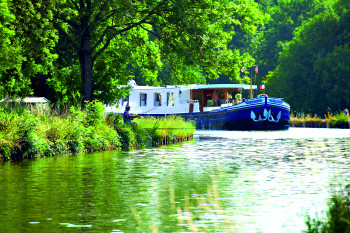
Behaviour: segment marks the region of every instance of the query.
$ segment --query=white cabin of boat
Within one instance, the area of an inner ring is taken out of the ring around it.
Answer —
[[[240,84],[223,84],[201,85],[192,84],[187,86],[183,85],[159,87],[147,86],[134,86],[129,96],[118,101],[118,109],[114,106],[106,106],[106,112],[123,113],[127,104],[131,107],[131,113],[136,114],[167,114],[201,112],[205,112],[224,107],[231,106],[234,100],[234,96],[238,93],[241,93],[242,89],[250,89],[250,85]],[[219,97],[222,103],[222,106],[217,106],[216,101]],[[251,87],[256,90],[256,84]]]

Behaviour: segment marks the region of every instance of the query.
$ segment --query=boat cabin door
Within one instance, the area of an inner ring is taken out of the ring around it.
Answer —
[[[208,106],[208,100],[213,100],[214,90],[212,89],[207,89],[203,90],[204,97],[203,101],[204,99],[203,104],[204,106]]]

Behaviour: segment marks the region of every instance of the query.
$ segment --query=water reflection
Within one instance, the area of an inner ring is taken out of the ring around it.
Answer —
[[[271,132],[217,131],[198,131],[194,140],[186,143],[157,148],[128,151],[101,152],[83,155],[61,156],[0,164],[0,196],[0,216],[1,232],[152,232],[211,231],[256,232],[301,232],[305,227],[304,221],[306,214],[314,216],[327,208],[327,201],[335,189],[349,182],[350,130],[322,129],[298,129],[292,128],[288,131]]]

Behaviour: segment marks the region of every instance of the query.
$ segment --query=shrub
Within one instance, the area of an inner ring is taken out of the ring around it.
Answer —
[[[309,216],[306,222],[308,229],[305,233],[337,233],[350,232],[350,199],[349,184],[346,189],[349,189],[334,195],[331,199],[327,213],[327,218],[324,222],[317,219],[311,219]]]
[[[29,146],[28,151],[25,152],[25,156],[33,156],[48,155],[52,155],[52,153],[50,153],[50,148],[52,144],[53,143],[46,139],[46,129],[41,126],[34,129],[28,133],[27,138],[28,144]]]
[[[348,128],[350,125],[350,120],[346,113],[344,112],[340,112],[340,113],[335,115],[334,118],[331,119],[330,122],[333,126],[341,128]]]
[[[136,147],[140,148],[144,146],[145,146],[146,138],[146,134],[144,129],[135,125],[132,125],[132,129],[134,133],[136,142]]]
[[[67,132],[66,139],[68,147],[69,150],[73,153],[78,153],[84,151],[85,148],[84,145],[85,128],[80,117],[70,115],[66,120],[67,124]]]
[[[174,138],[183,139],[188,137],[193,134],[195,130],[195,126],[193,122],[189,121],[185,121],[182,117],[176,116],[170,116],[166,117],[159,118],[149,117],[143,117],[134,121],[149,134],[152,138],[153,144],[157,144],[161,140],[165,138],[169,140],[173,140]]]
[[[0,157],[3,157],[8,159],[15,149],[15,145],[19,143],[20,139],[20,134],[19,132],[20,128],[18,127],[19,117],[17,113],[13,112],[7,113],[1,106],[0,109]]]
[[[108,113],[106,117],[106,123],[110,126],[114,128],[115,128],[115,126],[123,124],[123,119],[121,114],[118,114]]]
[[[138,146],[137,145],[136,137],[131,124],[119,124],[121,125],[117,125],[116,128],[115,128],[120,137],[120,140],[122,149],[126,149],[134,147]]]
[[[120,140],[120,136],[118,134],[114,129],[109,126],[105,124],[101,124],[94,127],[91,126],[87,128],[85,138],[85,148],[90,151],[97,150],[103,150],[114,149],[121,146]]]
[[[105,117],[104,113],[105,109],[104,105],[99,101],[97,100],[95,100],[91,102],[88,102],[86,106],[86,110],[85,115],[86,113],[85,122],[85,126],[93,126],[102,124],[103,121]]]

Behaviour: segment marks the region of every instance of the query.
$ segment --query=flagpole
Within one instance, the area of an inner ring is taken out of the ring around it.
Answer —
[[[255,67],[253,66],[258,67],[258,65],[252,65],[250,69],[250,99],[253,99],[252,82],[252,68]],[[257,67],[255,70],[256,74],[257,73],[257,69],[256,71]]]
[[[252,66],[250,69],[250,99],[254,98],[253,97],[252,88]]]

